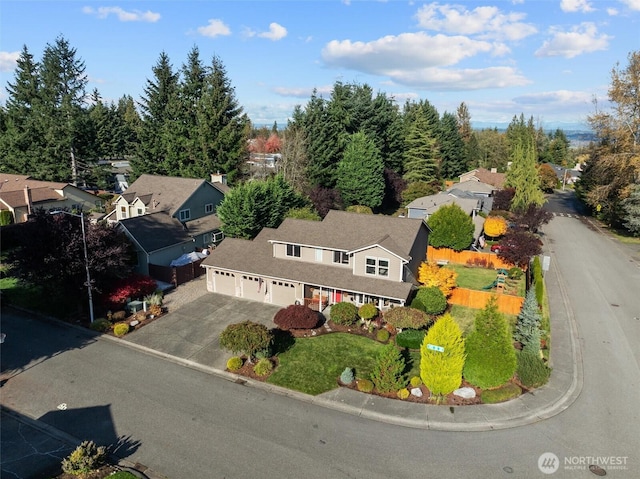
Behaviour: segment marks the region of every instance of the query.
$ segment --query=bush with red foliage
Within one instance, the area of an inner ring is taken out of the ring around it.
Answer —
[[[542,253],[542,242],[538,237],[530,232],[516,229],[508,232],[499,243],[500,247],[496,255],[501,259],[524,269],[532,258]]]
[[[313,329],[319,324],[319,314],[308,307],[303,305],[292,305],[279,310],[274,317],[274,322],[281,330],[302,329]]]
[[[105,296],[104,302],[107,309],[116,310],[124,308],[127,299],[134,299],[141,298],[154,292],[157,288],[157,284],[155,280],[149,276],[135,274],[126,278],[119,280],[114,286],[110,293]]]

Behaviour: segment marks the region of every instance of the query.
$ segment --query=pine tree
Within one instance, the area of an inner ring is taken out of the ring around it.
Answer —
[[[438,142],[441,161],[440,172],[443,178],[454,179],[468,170],[465,145],[459,131],[459,127],[455,115],[445,112],[441,118],[438,138]]]
[[[450,393],[460,386],[462,379],[462,373],[465,360],[465,344],[460,328],[451,315],[447,313],[437,320],[427,333],[420,348],[421,357],[420,366],[420,375],[423,382],[434,396],[441,397]],[[434,346],[444,350],[434,350]]]
[[[512,343],[507,322],[503,314],[498,311],[497,299],[494,295],[484,308],[475,315],[474,330],[470,333],[465,342],[467,354],[463,372],[465,379],[472,384],[484,389],[500,386],[509,380],[514,375],[517,365],[516,353]]]
[[[403,373],[406,367],[404,358],[400,352],[393,343],[389,343],[382,348],[372,369],[371,378],[379,392],[386,393],[396,391],[404,387],[406,383],[406,379]]]
[[[378,150],[374,142],[363,133],[363,132],[352,134],[347,145],[342,159],[338,165],[338,176],[336,185],[346,206],[353,205],[361,205],[376,208],[381,205],[384,194],[385,185],[383,173],[384,166]]]
[[[534,288],[530,288],[527,292],[525,298],[522,308],[517,318],[513,338],[514,340],[519,342],[526,348],[538,353],[540,349],[540,332],[541,316]]]
[[[418,114],[413,122],[409,127],[405,140],[404,165],[404,174],[403,178],[409,183],[418,182],[424,182],[429,183],[439,180],[440,176],[436,157],[437,153],[436,142],[435,138],[428,135],[429,124],[425,116]]]

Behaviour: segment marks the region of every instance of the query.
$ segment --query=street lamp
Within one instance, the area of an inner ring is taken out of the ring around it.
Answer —
[[[83,211],[79,214],[72,213],[64,210],[56,210],[49,213],[53,215],[56,214],[64,214],[80,218],[81,222],[81,227],[83,242],[87,285],[89,302],[90,323],[94,323],[94,313],[92,295],[88,256],[87,245],[84,222],[84,216]]]

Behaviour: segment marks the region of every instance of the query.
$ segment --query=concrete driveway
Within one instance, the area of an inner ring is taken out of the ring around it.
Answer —
[[[226,362],[232,353],[219,347],[219,335],[228,325],[248,320],[265,325],[269,328],[274,327],[273,318],[275,314],[281,307],[208,292],[203,277],[178,287],[179,288],[167,294],[164,304],[169,308],[169,312],[151,323],[125,336],[123,340],[163,353],[192,361],[203,365],[222,370],[226,369]]]

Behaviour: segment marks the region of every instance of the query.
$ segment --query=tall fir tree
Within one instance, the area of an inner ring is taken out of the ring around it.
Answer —
[[[511,157],[511,166],[507,172],[506,177],[505,186],[515,188],[515,193],[511,203],[511,207],[512,211],[525,211],[531,205],[541,206],[544,202],[544,195],[540,186],[540,179],[537,168],[535,148],[531,142],[527,143],[517,143],[512,150]]]
[[[374,141],[363,132],[352,134],[337,169],[338,177],[336,186],[346,206],[353,205],[362,205],[375,209],[381,205],[384,195],[385,188],[384,171],[384,165]]]
[[[432,109],[425,105],[419,105],[414,108],[405,109],[405,120],[408,124],[406,128],[404,159],[404,178],[409,183],[421,181],[429,183],[440,179],[436,139],[434,133],[435,129]]]
[[[540,333],[541,315],[534,288],[530,288],[526,294],[524,303],[518,316],[513,335],[514,340],[521,343],[523,347],[527,348],[537,354],[540,350]]]
[[[440,123],[439,134],[439,149],[441,162],[440,173],[443,178],[453,179],[467,171],[467,157],[465,145],[460,134],[456,116],[446,111],[442,116]]]

